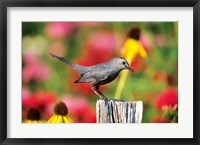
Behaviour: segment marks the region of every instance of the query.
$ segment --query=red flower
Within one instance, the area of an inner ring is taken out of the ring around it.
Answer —
[[[32,94],[28,94],[24,93],[24,88],[22,91],[22,103],[24,107],[35,108],[36,108],[40,105],[39,104],[38,100],[35,99]]]
[[[134,68],[135,71],[137,72],[145,69],[145,64],[143,60],[141,58],[137,57],[136,57],[134,61],[131,63],[131,67]]]
[[[57,97],[55,93],[53,92],[43,91],[39,91],[41,92],[36,92],[34,95],[35,98],[39,101],[41,105],[44,104],[44,105],[47,104],[54,103],[57,99]]]
[[[90,53],[88,53],[88,56],[83,57],[77,60],[76,63],[80,65],[87,66],[95,65],[97,60],[94,59],[93,56],[89,57]],[[98,58],[97,57],[97,59],[98,59]]]
[[[157,100],[156,105],[157,108],[161,108],[166,107],[170,108],[178,105],[178,92],[177,88],[168,88],[167,90],[160,94],[160,95]]]
[[[57,97],[54,92],[45,92],[43,91],[34,93],[34,94],[29,93],[28,95],[26,91],[24,88],[22,91],[22,104],[24,108],[24,109],[28,109],[33,108],[37,109],[41,111],[44,118],[47,119],[50,117],[53,112],[53,109],[52,109],[57,99]]]
[[[85,97],[78,97],[74,98],[70,97],[66,96],[68,97],[64,97],[63,101],[67,106],[69,110],[69,115],[73,118],[74,122],[79,123],[96,123],[96,112],[95,107],[91,106],[86,100]]]
[[[77,83],[75,84],[74,85],[74,90],[79,91],[83,93],[88,96],[89,94],[89,96],[92,95],[96,95],[92,93],[94,93],[91,88],[93,87],[89,84],[87,83]]]

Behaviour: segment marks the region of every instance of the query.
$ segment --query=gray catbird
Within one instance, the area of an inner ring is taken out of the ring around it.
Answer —
[[[99,90],[99,87],[102,85],[107,84],[111,82],[117,77],[121,70],[128,69],[132,72],[134,72],[134,70],[133,70],[125,59],[120,57],[115,57],[110,60],[107,62],[91,66],[83,66],[76,64],[74,64],[62,57],[57,56],[53,54],[49,53],[52,57],[54,57],[67,64],[71,66],[77,71],[80,76],[81,77],[77,80],[73,82],[76,83],[90,83],[92,86],[92,90],[102,99],[108,100],[107,99]]]

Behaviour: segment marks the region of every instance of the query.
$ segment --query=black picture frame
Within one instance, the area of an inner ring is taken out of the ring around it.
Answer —
[[[98,145],[103,144],[135,144],[139,145],[150,144],[173,145],[178,144],[191,145],[195,145],[200,144],[200,124],[199,126],[200,118],[200,103],[199,98],[200,94],[199,87],[200,53],[199,48],[200,50],[200,4],[199,0],[136,0],[75,0],[14,0],[1,0],[0,5],[0,41],[0,79],[0,139],[0,143],[4,145],[24,145],[22,144],[36,145],[34,144],[41,145],[46,144],[51,145],[55,144],[59,145],[63,144],[75,145],[90,144]],[[143,7],[193,7],[193,19],[194,23],[193,32],[194,36],[193,59],[193,79],[194,85],[193,92],[194,96],[193,101],[193,138],[154,138],[148,139],[142,138],[132,139],[120,138],[116,139],[108,138],[87,138],[83,139],[79,138],[73,139],[72,138],[68,139],[36,138],[27,139],[23,138],[7,138],[7,78],[7,16],[7,8],[10,7],[65,7],[74,7],[72,6],[80,7]]]

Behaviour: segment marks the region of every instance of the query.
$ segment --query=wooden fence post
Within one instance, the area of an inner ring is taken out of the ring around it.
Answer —
[[[136,101],[118,100],[107,100],[99,99],[98,101],[97,99],[96,107],[97,123],[141,123],[142,121],[143,108],[143,104],[142,101]]]

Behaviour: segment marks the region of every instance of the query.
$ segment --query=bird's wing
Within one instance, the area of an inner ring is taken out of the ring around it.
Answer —
[[[96,82],[95,79],[90,76],[84,75],[82,76],[77,80],[73,83],[87,83],[94,84]]]
[[[98,83],[105,80],[109,77],[112,72],[111,68],[107,66],[102,66],[104,65],[100,66],[99,66],[93,69],[91,69],[90,74],[91,72],[91,77],[95,79],[96,83]]]
[[[87,74],[86,72],[83,76],[81,76],[79,80],[78,80],[74,82],[78,83],[76,82],[81,83],[88,82],[86,83],[96,84],[105,80],[110,76],[110,72],[111,72],[109,68],[109,67],[102,66],[98,67],[100,66],[96,67],[92,67],[88,70]]]
[[[74,64],[73,68],[77,71],[80,76],[82,76],[88,72],[88,67],[86,67],[76,64]]]

